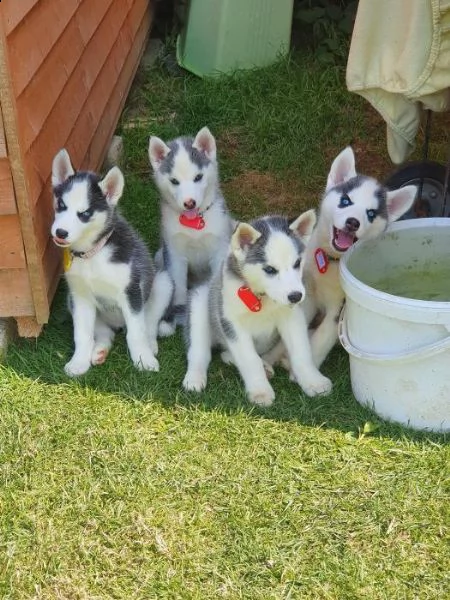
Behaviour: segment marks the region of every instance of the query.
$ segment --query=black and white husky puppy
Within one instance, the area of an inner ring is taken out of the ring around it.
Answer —
[[[216,144],[215,139],[207,127],[203,127],[194,138],[180,137],[166,143],[158,137],[152,136],[149,143],[149,158],[153,169],[155,182],[161,197],[161,228],[163,264],[170,274],[174,283],[174,295],[172,303],[172,317],[183,314],[187,299],[187,291],[191,282],[200,283],[209,277],[226,254],[233,227],[232,222],[219,186]],[[160,332],[167,335],[174,330],[166,321],[166,327]]]
[[[354,151],[349,145],[333,161],[327,179],[326,189],[320,204],[317,224],[312,234],[305,253],[305,281],[307,288],[305,311],[309,322],[319,314],[322,319],[317,328],[312,332],[311,345],[315,364],[319,368],[338,339],[338,318],[344,302],[344,296],[339,277],[339,261],[349,247],[359,240],[373,239],[381,235],[389,224],[400,218],[413,204],[417,190],[416,186],[410,185],[390,191],[372,177],[356,173]]]
[[[276,396],[267,378],[264,355],[278,345],[281,339],[289,357],[294,378],[308,396],[330,393],[332,383],[319,372],[313,363],[305,318],[302,308],[305,292],[302,279],[304,243],[310,236],[316,220],[314,211],[310,210],[300,216],[290,225],[285,217],[269,216],[257,219],[248,224],[240,222],[232,236],[227,257],[210,282],[191,291],[187,337],[188,349],[188,366],[183,385],[186,390],[200,391],[205,388],[212,347],[217,345],[226,351],[224,360],[234,363],[242,376],[250,402],[263,406],[270,406]]]
[[[52,168],[52,179],[55,216],[51,231],[54,243],[64,249],[65,275],[69,290],[69,304],[73,319],[75,350],[71,359],[65,366],[65,372],[70,376],[78,376],[87,372],[91,364],[96,365],[104,362],[111,347],[117,329],[125,326],[128,347],[133,362],[138,369],[158,371],[156,334],[159,322],[170,301],[173,289],[170,278],[166,272],[157,273],[145,243],[126,221],[117,213],[116,206],[124,189],[124,179],[119,167],[113,167],[103,179],[94,173],[85,171],[75,172],[67,151],[63,149],[54,157]]]

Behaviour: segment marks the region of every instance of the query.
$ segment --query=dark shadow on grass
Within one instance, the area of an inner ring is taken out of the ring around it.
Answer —
[[[278,368],[271,382],[276,392],[276,399],[272,407],[264,409],[252,406],[246,398],[242,382],[236,369],[222,363],[218,355],[214,356],[210,369],[207,389],[202,394],[188,393],[183,390],[181,384],[184,375],[186,362],[181,332],[170,338],[160,340],[160,373],[139,372],[133,366],[128,355],[124,334],[119,334],[105,365],[91,368],[85,376],[73,381],[65,375],[63,369],[72,352],[72,329],[71,318],[66,308],[64,285],[61,285],[54,302],[51,319],[38,340],[20,339],[9,348],[5,364],[21,375],[50,384],[64,383],[114,394],[127,401],[156,402],[169,409],[174,406],[196,407],[206,411],[212,410],[230,414],[244,411],[258,419],[268,419],[280,421],[296,421],[306,426],[338,430],[356,438],[362,434],[365,423],[369,421],[378,425],[372,436],[432,443],[447,441],[448,435],[417,431],[384,421],[370,410],[360,405],[353,396],[350,383],[348,356],[342,348],[336,347],[328,358],[322,370],[333,381],[334,387],[331,396],[311,398],[306,397],[297,385],[290,381],[287,373],[282,369]]]

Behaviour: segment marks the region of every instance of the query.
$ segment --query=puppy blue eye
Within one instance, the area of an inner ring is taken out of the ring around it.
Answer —
[[[301,259],[299,257],[294,264],[293,267],[294,269],[298,269],[299,268],[301,263]]]
[[[345,194],[341,196],[340,201],[338,206],[341,208],[343,208],[352,205],[353,203],[350,199],[348,195]]]
[[[194,181],[194,182],[198,182],[202,180],[203,178],[203,174],[201,173],[199,173],[195,176]]]
[[[176,186],[179,185],[180,182],[175,178],[171,178],[170,181],[171,184]]]
[[[277,274],[278,272],[278,270],[273,267],[269,265],[267,265],[263,267],[263,271],[267,274],[271,276],[273,276]]]
[[[59,212],[63,211],[67,209],[67,207],[64,202],[61,198],[58,198],[56,204],[56,208],[58,212]]]
[[[93,214],[91,209],[88,209],[88,210],[81,212],[77,213],[80,220],[85,223],[89,221]]]
[[[378,214],[376,210],[372,209],[370,209],[366,211],[367,217],[369,221],[370,222],[372,223]]]

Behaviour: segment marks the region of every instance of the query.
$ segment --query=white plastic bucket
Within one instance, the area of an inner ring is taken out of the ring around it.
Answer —
[[[374,410],[380,416],[415,428],[442,432],[450,429],[450,301],[437,301],[419,300],[398,296],[376,289],[377,282],[386,277],[394,277],[406,268],[420,273],[450,263],[450,218],[406,220],[392,224],[380,238],[358,243],[348,250],[340,262],[340,280],[346,296],[346,304],[339,323],[339,338],[350,357],[350,368],[352,389],[356,399]]]

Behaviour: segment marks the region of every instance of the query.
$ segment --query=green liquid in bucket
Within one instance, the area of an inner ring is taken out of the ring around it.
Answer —
[[[427,301],[450,302],[450,265],[445,266],[434,264],[429,269],[425,269],[421,265],[421,270],[417,270],[410,266],[397,270],[387,277],[368,283],[377,290],[393,295],[413,299]]]

